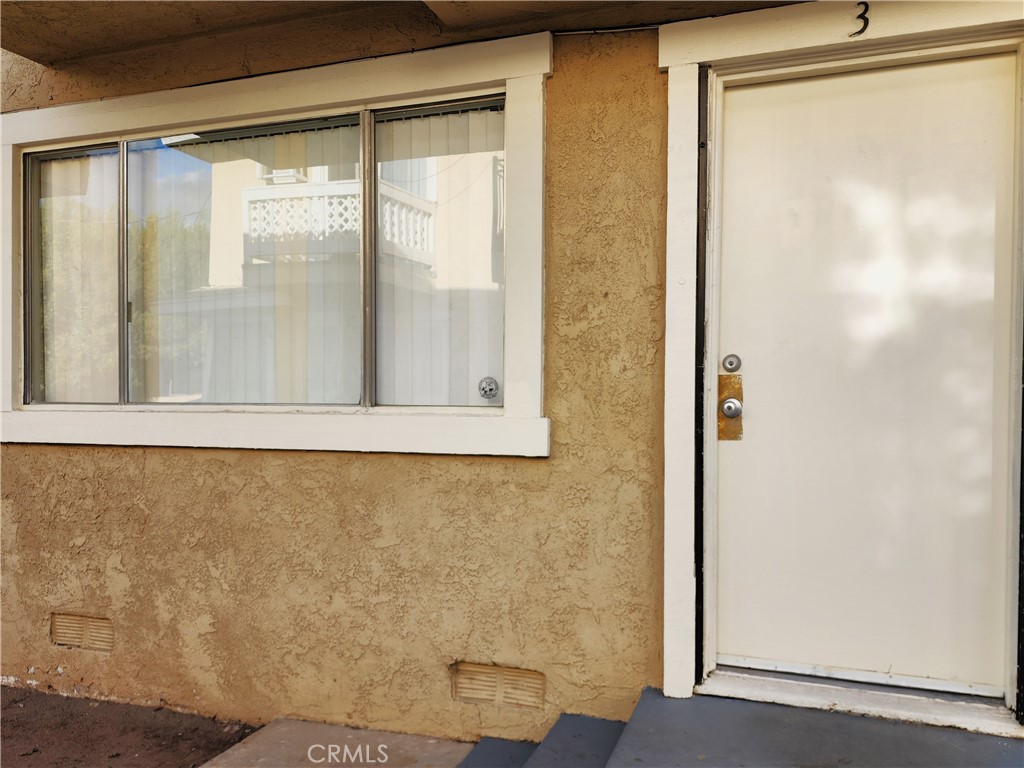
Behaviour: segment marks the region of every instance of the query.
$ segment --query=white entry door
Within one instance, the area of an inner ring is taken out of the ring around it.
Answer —
[[[717,356],[739,355],[743,390],[742,439],[717,443],[716,663],[996,695],[1005,687],[1007,599],[1011,295],[1015,57],[1001,54],[725,88],[722,105]]]

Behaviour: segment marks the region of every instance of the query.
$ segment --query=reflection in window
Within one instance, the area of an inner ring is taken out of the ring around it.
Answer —
[[[29,357],[33,390],[28,399],[38,402],[93,403],[117,403],[119,398],[118,293],[118,160],[115,146],[62,156],[34,157],[29,167],[33,221],[29,241],[31,245]]]
[[[441,114],[380,115],[376,127],[376,156],[378,171],[378,219],[376,265],[376,399],[381,404],[416,405],[498,405],[502,403],[504,307],[503,195],[504,125],[500,104]],[[486,400],[479,392],[479,382],[488,376],[499,382],[497,396]]]
[[[103,149],[35,155],[28,162],[32,207],[28,360],[32,401],[57,402],[500,406],[503,402],[504,314],[504,116],[501,98],[402,112],[369,113],[272,126],[128,141]],[[364,253],[365,194],[375,195],[374,253]],[[375,145],[376,178],[363,173],[361,147]]]
[[[354,124],[260,136],[186,136],[128,143],[129,295],[133,308],[129,334],[129,377],[131,401],[241,403],[356,403],[360,400],[361,332],[359,243],[361,209],[358,176],[359,130]]]

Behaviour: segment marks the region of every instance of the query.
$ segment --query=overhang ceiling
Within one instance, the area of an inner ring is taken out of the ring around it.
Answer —
[[[426,2],[355,2],[315,0],[162,1],[144,0],[131,2],[42,0],[6,0],[0,3],[0,48],[45,65],[58,65],[225,33],[251,29],[253,36],[273,36],[277,27],[294,33],[296,25],[307,27],[310,36],[325,28],[349,28],[352,35],[359,35],[367,15],[379,11],[382,15],[406,14],[436,26],[439,44],[548,30],[556,31],[637,26],[728,14],[779,5],[787,2],[560,2],[468,2],[453,0],[433,0]],[[383,38],[374,53],[383,54],[397,51]]]

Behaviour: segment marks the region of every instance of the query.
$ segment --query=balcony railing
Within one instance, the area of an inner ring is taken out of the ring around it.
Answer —
[[[322,183],[302,183],[248,188],[244,192],[245,214],[245,264],[266,263],[277,261],[322,260],[344,253],[358,253],[362,219],[359,182],[354,180]],[[436,203],[421,198],[386,182],[381,182],[378,206],[378,241],[383,253],[421,263],[432,268],[434,264],[434,221]]]

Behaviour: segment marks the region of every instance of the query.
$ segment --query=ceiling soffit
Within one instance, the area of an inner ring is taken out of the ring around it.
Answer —
[[[163,2],[152,0],[118,1],[9,0],[0,4],[0,47],[38,63],[69,69],[77,61],[106,57],[121,58],[130,53],[173,46],[180,51],[202,45],[214,37],[252,46],[269,45],[280,35],[292,39],[306,35],[315,46],[321,36],[329,33],[343,55],[381,55],[452,43],[537,32],[632,27],[733,13],[784,4],[779,2],[467,2],[440,0],[425,2],[339,2],[331,0],[190,1]]]

